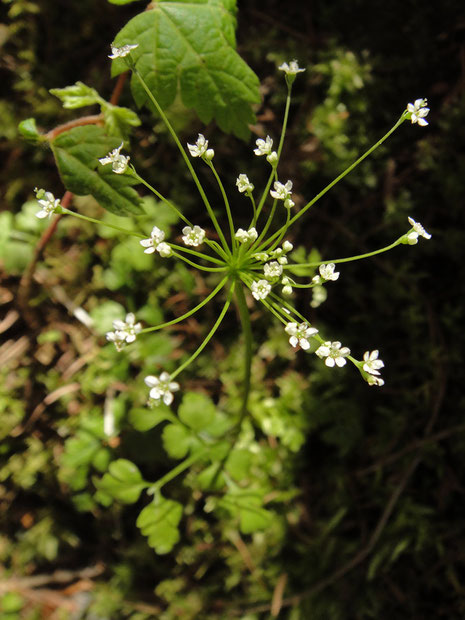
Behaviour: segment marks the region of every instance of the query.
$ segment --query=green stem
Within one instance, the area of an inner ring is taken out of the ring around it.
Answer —
[[[284,142],[287,126],[289,112],[291,100],[291,96],[292,86],[288,84],[288,92],[286,100],[285,110],[280,141],[277,154],[278,156],[278,164],[279,162]]]
[[[233,282],[229,291],[227,299],[219,316],[212,328],[202,343],[192,355],[171,374],[171,379],[173,379],[181,373],[189,364],[193,362],[202,351],[211,339],[221,323],[230,305],[231,301],[234,291],[235,286],[235,282]]]
[[[105,226],[124,233],[128,235],[136,236],[140,238],[145,238],[146,235],[125,229],[105,222],[101,220],[99,220],[86,216],[80,214],[67,209],[67,208],[61,206],[59,212],[67,214],[82,220],[88,221],[100,225]]]
[[[237,244],[237,240],[235,238],[235,232],[233,219],[228,198],[221,180],[216,170],[212,161],[207,161],[207,163],[211,169],[214,175],[220,189],[222,195],[226,210],[229,224],[231,239],[232,246],[235,248]]]
[[[386,140],[405,120],[405,116],[403,113],[402,115],[393,127],[379,140],[343,172],[330,183],[310,201],[290,220],[288,225],[289,227],[305,214],[306,211],[311,207],[333,187],[355,168]],[[268,241],[272,240],[279,236],[285,227],[283,227],[275,233]]]
[[[206,239],[205,242],[207,244],[215,250],[219,256],[220,256],[226,261],[227,261],[229,257],[228,256],[220,245],[215,241]]]
[[[191,249],[186,247],[175,244],[170,243],[170,245],[173,249],[187,253],[196,256],[196,257],[204,260],[209,261],[221,266],[225,266],[224,260],[221,260]]]
[[[210,204],[197,175],[174,129],[154,96],[146,84],[139,72],[133,64],[131,68],[141,84],[147,95],[165,124],[177,146],[185,162],[201,196],[207,210],[214,226],[221,241],[224,249],[228,255],[230,255],[230,251],[223,233]]]
[[[247,412],[248,401],[250,392],[251,378],[252,350],[252,341],[253,343],[250,315],[247,305],[243,285],[239,284],[236,289],[236,300],[245,342],[244,361],[244,369],[243,392],[241,412],[238,424],[240,426]]]
[[[294,267],[302,267],[306,268],[317,267],[324,264],[335,263],[333,264],[349,262],[359,260],[383,253],[392,249],[396,247],[402,243],[402,239],[405,235],[401,237],[394,242],[389,245],[377,250],[359,255],[344,258],[334,259],[310,263],[305,263],[293,265],[284,265],[282,269],[291,269]]]
[[[131,168],[133,175],[137,180],[151,191],[160,200],[172,209],[178,216],[181,219],[188,225],[192,227],[192,223],[184,216],[172,202],[167,199],[157,190],[146,181],[136,172],[134,168]]]
[[[287,127],[291,98],[291,92],[292,88],[288,84],[288,92],[286,100],[285,109],[280,140],[277,153],[278,160],[269,177],[268,181],[257,208],[251,225],[249,228],[256,225],[258,218],[266,200],[273,179],[276,173],[277,166],[279,162],[284,142]]]
[[[266,234],[269,228],[274,217],[278,200],[274,199],[271,211],[264,227],[258,238],[251,247],[249,253],[252,254],[256,253],[256,248],[262,240]]]
[[[222,280],[214,290],[200,303],[182,316],[159,325],[148,328],[143,329],[140,333],[146,333],[159,330],[182,321],[190,316],[194,314],[209,302],[224,286],[228,279],[227,277]]]
[[[160,490],[163,486],[172,480],[196,462],[202,458],[208,453],[209,449],[199,450],[201,451],[196,452],[187,458],[175,467],[155,483],[151,484],[149,488],[155,492]]]
[[[177,252],[173,251],[173,256],[194,267],[200,270],[210,272],[224,272],[227,268],[226,266],[222,267],[211,267],[203,266],[188,259]]]
[[[226,453],[220,462],[212,479],[210,487],[215,488],[216,480],[223,469],[239,437],[242,425],[248,410],[248,401],[250,392],[251,376],[252,350],[252,335],[250,315],[247,305],[243,287],[239,282],[236,291],[236,300],[245,341],[244,373],[243,396],[240,415],[238,420],[233,427],[234,433],[233,437]]]

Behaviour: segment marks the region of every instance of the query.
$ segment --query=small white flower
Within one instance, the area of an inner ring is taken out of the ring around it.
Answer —
[[[55,199],[54,195],[50,192],[46,192],[42,189],[38,190],[37,187],[35,190],[37,198],[41,198],[37,201],[42,208],[35,215],[40,219],[51,216],[56,210],[60,205],[59,199]]]
[[[271,257],[265,252],[259,252],[261,253],[257,253],[253,254],[253,258],[258,261],[261,262],[266,262]]]
[[[194,144],[187,144],[189,150],[192,157],[204,157],[209,160],[213,159],[214,153],[214,149],[208,149],[208,140],[206,140],[203,134],[199,134],[197,140]]]
[[[254,281],[251,286],[252,293],[253,297],[257,300],[265,299],[271,291],[271,284],[267,280]]]
[[[318,333],[318,329],[311,327],[305,322],[298,324],[295,322],[288,322],[285,328],[286,333],[290,335],[289,342],[291,346],[296,347],[299,345],[302,349],[307,350],[310,348],[310,344],[308,338]]]
[[[126,341],[124,333],[116,332],[107,332],[106,335],[106,339],[111,342],[113,342],[115,346],[117,351],[120,352],[126,345]]]
[[[318,284],[312,288],[312,300],[310,303],[310,307],[316,308],[326,301],[327,297],[327,291],[324,287]]]
[[[320,265],[319,269],[321,277],[326,280],[336,281],[339,278],[340,272],[335,272],[335,263],[330,263],[328,264]],[[316,281],[314,278],[313,280],[318,284],[320,280]]]
[[[112,54],[107,57],[112,58],[110,59],[122,58],[128,55],[131,51],[132,50],[138,47],[138,43],[133,45],[125,45],[119,48],[112,45],[111,48]]]
[[[247,233],[250,241],[254,241],[257,239],[258,235],[258,233],[255,227],[253,227],[249,229]]]
[[[327,340],[325,343],[318,348],[315,352],[321,359],[325,358],[325,365],[329,367],[334,367],[336,364],[339,368],[346,364],[346,358],[350,353],[350,349],[346,347],[341,347],[341,342],[337,341],[332,342]]]
[[[372,386],[383,386],[385,382],[382,378],[369,374],[367,378],[367,383]]]
[[[110,152],[106,157],[98,159],[102,165],[112,164],[112,170],[117,174],[122,174],[126,171],[130,157],[128,156],[121,155],[120,151],[123,147],[123,142],[119,147]]]
[[[145,248],[144,253],[150,254],[156,251],[163,257],[171,256],[172,252],[171,248],[168,244],[163,241],[165,237],[165,233],[156,226],[154,226],[152,230],[150,238],[141,240],[140,243]]]
[[[157,245],[156,251],[160,254],[160,256],[165,258],[171,256],[172,254],[172,249],[167,243],[163,242]]]
[[[266,156],[267,161],[273,166],[277,163],[278,159],[278,156],[276,151],[272,151],[269,155]]]
[[[283,244],[282,247],[284,252],[290,252],[293,248],[293,244],[290,242],[286,240]]]
[[[279,70],[283,71],[288,75],[295,75],[300,72],[304,72],[306,70],[302,68],[299,68],[297,60],[292,60],[289,64],[285,62],[278,67]]]
[[[283,286],[282,291],[283,295],[288,296],[292,295],[293,291],[290,280],[288,277],[284,276],[281,281],[281,283]]]
[[[267,135],[265,140],[261,139],[256,139],[256,144],[257,148],[254,151],[255,155],[260,156],[266,155],[270,155],[272,151],[273,140]]]
[[[114,332],[106,332],[106,338],[107,340],[114,343],[117,351],[121,351],[126,345],[135,341],[137,335],[142,329],[141,323],[135,323],[135,315],[132,313],[127,313],[125,321],[119,320],[114,320],[113,323]]]
[[[270,190],[270,195],[274,198],[278,200],[283,200],[285,208],[291,208],[294,204],[290,197],[293,184],[289,179],[284,185],[278,181],[274,181],[274,190]]]
[[[417,222],[412,218],[408,216],[408,221],[414,230],[407,235],[408,244],[413,245],[418,243],[418,237],[421,236],[427,239],[431,239],[431,234],[427,233],[421,224]]]
[[[240,228],[236,231],[235,236],[235,238],[241,243],[246,243],[249,241],[249,237],[248,232],[241,228]]]
[[[428,122],[424,119],[428,114],[430,110],[427,106],[427,100],[421,98],[416,100],[413,104],[409,103],[407,106],[407,111],[411,114],[410,119],[412,124],[417,123],[421,126],[427,126]]]
[[[113,321],[113,327],[118,339],[124,339],[127,343],[131,343],[135,341],[137,333],[141,331],[142,327],[141,323],[135,323],[135,315],[132,313],[127,313],[125,321],[118,319]],[[111,337],[107,339],[113,340]]]
[[[254,186],[249,180],[246,174],[239,174],[239,175],[236,181],[236,184],[239,192],[243,193],[245,192],[250,193],[254,190]]]
[[[281,276],[283,269],[282,265],[277,261],[272,261],[264,265],[264,273],[265,277],[270,278],[275,278]]]
[[[171,381],[170,375],[166,372],[162,372],[159,378],[154,376],[147,376],[144,380],[147,386],[151,388],[149,393],[150,403],[152,405],[158,405],[162,399],[166,406],[170,406],[174,398],[173,393],[179,390],[179,383]]]
[[[384,367],[384,362],[378,358],[379,354],[379,350],[375,350],[370,353],[369,351],[365,351],[363,358],[364,361],[363,366],[364,371],[373,375],[380,375],[379,369]]]
[[[240,227],[235,233],[235,237],[240,243],[244,244],[257,239],[258,235],[257,230],[253,227],[246,231]]]
[[[156,226],[154,226],[151,232],[150,238],[141,240],[140,243],[145,248],[144,253],[150,254],[156,251],[159,244],[163,241],[165,237],[165,233]]]
[[[182,229],[183,234],[182,241],[187,245],[196,247],[202,244],[204,240],[205,236],[205,230],[196,224],[194,227],[187,226]]]

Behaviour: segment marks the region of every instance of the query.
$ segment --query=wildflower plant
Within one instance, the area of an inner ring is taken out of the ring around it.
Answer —
[[[145,481],[135,465],[123,458],[112,462],[107,473],[97,484],[103,503],[110,497],[129,503],[134,503],[145,488],[154,500],[141,511],[137,524],[158,553],[170,551],[179,538],[178,525],[182,516],[182,505],[161,495],[161,490],[165,484],[197,463],[206,473],[202,480],[203,489],[224,490],[224,497],[207,502],[206,509],[234,509],[241,517],[241,529],[247,533],[265,527],[270,518],[258,493],[249,502],[241,495],[243,491],[227,472],[234,448],[243,442],[248,423],[252,360],[254,347],[250,305],[257,305],[270,314],[272,319],[281,325],[294,355],[313,355],[316,363],[324,364],[335,373],[349,362],[370,386],[382,386],[381,370],[384,366],[377,350],[358,354],[311,323],[292,301],[298,289],[314,289],[314,308],[324,301],[327,286],[343,279],[343,272],[336,271],[340,264],[367,258],[388,251],[401,244],[415,245],[420,237],[431,237],[418,222],[409,217],[410,226],[400,237],[384,247],[360,255],[299,264],[293,263],[293,246],[287,236],[292,229],[322,197],[366,158],[407,120],[425,127],[428,110],[424,98],[408,105],[392,128],[339,176],[298,210],[292,196],[293,180],[280,177],[280,161],[284,143],[294,81],[304,70],[295,59],[278,67],[284,72],[287,91],[281,134],[277,140],[269,136],[257,139],[253,155],[260,158],[268,169],[268,177],[264,187],[258,191],[245,171],[238,170],[236,185],[231,195],[224,186],[215,164],[215,151],[203,134],[183,145],[158,100],[139,69],[140,58],[137,44],[128,40],[123,46],[112,45],[110,58],[116,63],[125,63],[139,92],[143,92],[168,129],[190,174],[211,225],[208,229],[187,218],[175,204],[148,183],[126,154],[124,140],[99,159],[99,175],[116,175],[128,198],[133,199],[134,186],[138,184],[148,189],[185,224],[176,236],[171,238],[154,222],[150,236],[114,226],[118,231],[139,238],[141,253],[156,254],[165,261],[179,261],[217,280],[211,291],[196,305],[183,315],[162,324],[142,326],[135,313],[129,312],[124,320],[115,320],[107,338],[123,356],[133,342],[149,333],[179,324],[212,302],[221,300],[220,307],[203,340],[192,353],[169,374],[165,368],[153,368],[153,373],[138,379],[147,386],[147,415],[167,423],[163,435],[171,449],[170,455],[182,460],[177,466],[156,482]],[[202,395],[183,394],[182,376],[209,344],[233,305],[238,309],[244,344],[241,410],[223,418],[215,425],[212,403]],[[36,216],[42,218],[58,213],[104,224],[63,207],[49,191],[37,190],[40,209]],[[221,193],[224,218],[218,215],[218,205],[212,205],[197,172],[200,165],[208,168]],[[239,194],[251,204],[249,220],[242,229],[234,219],[231,205]],[[301,277],[306,269],[309,277]],[[174,413],[179,400],[178,415]]]

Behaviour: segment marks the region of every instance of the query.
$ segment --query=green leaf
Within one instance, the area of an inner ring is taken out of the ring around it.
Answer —
[[[130,53],[137,69],[162,108],[168,108],[174,101],[179,91],[184,106],[194,108],[202,121],[207,124],[214,118],[221,129],[246,140],[250,134],[248,125],[256,120],[250,104],[260,102],[259,79],[235,51],[235,2],[223,0],[192,0],[188,2],[162,1],[155,3],[152,9],[141,13],[128,22],[118,34],[115,40],[116,46],[137,42],[138,47]],[[148,104],[148,96],[134,73],[130,84],[137,105]],[[115,59],[112,65],[112,75],[117,75],[128,69],[124,59]]]
[[[250,473],[250,468],[252,460],[252,456],[251,452],[244,449],[234,449],[230,455],[226,463],[225,468],[234,480],[239,481],[243,480],[249,477]]]
[[[75,84],[61,89],[50,89],[49,92],[60,99],[65,109],[75,109],[103,102],[101,98],[96,90],[79,81]]]
[[[247,534],[266,529],[271,523],[273,516],[271,513],[262,507],[263,501],[263,493],[259,492],[239,489],[236,489],[226,495],[220,500],[219,504],[228,509],[231,514],[239,517],[240,529],[242,533]]]
[[[170,410],[164,403],[160,403],[157,407],[151,408],[138,408],[132,409],[129,413],[129,421],[136,430],[143,432],[147,431],[153,428],[168,418],[167,412]]]
[[[18,129],[23,138],[30,142],[35,143],[39,142],[41,139],[41,137],[36,126],[36,120],[33,118],[29,118],[19,122]]]
[[[143,479],[139,470],[133,463],[125,459],[118,459],[110,464],[108,473],[106,473],[100,481],[96,481],[96,487],[101,491],[124,503],[133,503],[137,501],[141,492],[148,484]]]
[[[121,5],[128,4],[139,0],[108,0],[109,3],[117,5]]]
[[[78,195],[85,195],[90,194],[106,209],[118,215],[139,214],[143,212],[140,199],[136,191],[131,186],[137,182],[127,174],[119,175],[114,173],[110,165],[101,166],[98,160],[108,154],[108,152],[119,146],[117,138],[106,136],[103,128],[95,126],[81,126],[60,134],[51,144],[58,168],[64,184],[68,190]]]
[[[199,473],[196,477],[196,481],[199,488],[205,491],[207,490],[212,491],[220,491],[224,485],[225,481],[223,473],[221,470],[222,469],[219,463],[213,463]]]
[[[6,614],[12,614],[18,612],[23,608],[25,603],[22,597],[18,593],[14,592],[8,592],[3,595],[0,601],[0,610]]]
[[[106,129],[109,135],[117,137],[122,140],[127,140],[129,136],[131,127],[138,127],[141,123],[139,118],[135,112],[128,108],[116,106],[110,104],[102,105],[102,110]]]
[[[99,334],[104,334],[113,329],[113,321],[117,319],[124,319],[125,313],[125,309],[122,305],[115,301],[109,300],[98,305],[90,311],[90,315],[94,323],[94,327]]]
[[[188,453],[191,442],[191,435],[188,430],[181,426],[176,424],[169,424],[163,429],[162,438],[164,448],[171,457],[178,459],[182,459]]]
[[[97,452],[92,460],[92,466],[100,472],[105,472],[108,468],[109,463],[112,457],[111,452],[108,448],[101,447]]]
[[[175,501],[166,499],[158,495],[153,502],[144,508],[139,515],[136,523],[143,535],[147,536],[149,545],[160,555],[169,553],[180,538],[178,527],[183,512],[182,505]]]
[[[215,418],[216,408],[210,398],[200,393],[190,392],[185,394],[179,407],[178,415],[182,422],[197,432],[204,430],[208,430],[208,427]]]

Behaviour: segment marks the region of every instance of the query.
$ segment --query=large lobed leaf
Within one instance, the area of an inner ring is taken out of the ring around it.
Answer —
[[[255,118],[250,105],[259,101],[259,81],[255,74],[235,51],[235,0],[195,0],[174,2],[162,0],[154,4],[153,8],[138,15],[128,22],[118,34],[114,42],[116,46],[137,43],[139,47],[130,53],[137,69],[163,108],[170,107],[179,91],[184,105],[194,108],[202,121],[207,124],[214,118],[222,130],[233,133],[242,138],[247,138],[249,134],[248,124],[254,122]],[[147,103],[147,95],[134,74],[131,85],[135,101],[139,106]],[[126,70],[128,65],[122,60],[113,60],[112,74],[116,75]]]
[[[111,165],[101,166],[97,160],[107,155],[109,151],[119,146],[117,138],[107,136],[101,127],[88,125],[74,128],[59,135],[51,144],[60,175],[66,188],[73,193],[80,195],[90,194],[100,203],[102,207],[120,216],[142,213],[141,201],[137,193],[131,186],[135,183],[134,179],[127,175],[118,175],[112,172]]]

